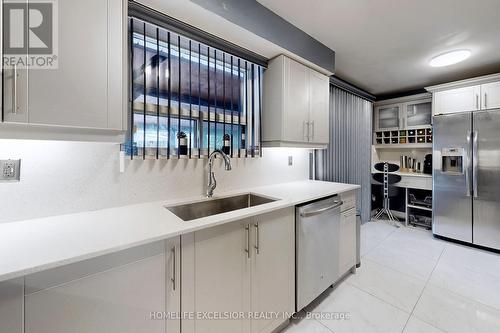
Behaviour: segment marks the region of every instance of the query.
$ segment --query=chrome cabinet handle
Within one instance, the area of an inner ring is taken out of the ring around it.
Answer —
[[[172,259],[173,264],[172,271],[172,275],[171,279],[172,285],[172,290],[175,291],[176,289],[176,247],[174,246],[171,250],[171,254],[173,257],[173,261]]]
[[[260,254],[260,235],[259,228],[259,224],[258,222],[254,224],[255,231],[256,243],[254,246],[255,250],[256,250],[256,254]]]
[[[14,65],[13,74],[13,107],[12,112],[13,114],[17,114],[18,110],[18,94],[17,90],[18,82],[18,78],[17,65]]]
[[[487,93],[485,93],[484,96],[484,108],[487,109]]]
[[[247,253],[247,257],[249,260],[250,256],[250,248],[249,250],[250,244],[250,236],[249,227],[248,223],[245,227],[246,241],[246,245],[245,252]]]
[[[480,108],[479,103],[479,94],[476,94],[476,109],[478,110]]]
[[[474,130],[473,135],[473,173],[472,177],[473,183],[473,195],[476,199],[478,196],[478,170],[477,172],[478,165],[478,132]]]
[[[470,144],[472,133],[470,130],[468,130],[466,139],[467,141],[467,146],[465,162],[466,164],[465,170],[466,186],[466,196],[469,197],[471,196],[470,175],[471,169],[470,170],[471,166],[470,160],[471,162],[470,151]]]
[[[309,122],[305,121],[304,121],[303,124],[303,128],[304,140],[305,138],[308,142],[310,137]]]
[[[314,211],[308,212],[302,212],[300,213],[301,217],[310,217],[321,214],[329,210],[331,210],[340,207],[343,203],[343,201],[335,201],[333,205],[323,208]]]

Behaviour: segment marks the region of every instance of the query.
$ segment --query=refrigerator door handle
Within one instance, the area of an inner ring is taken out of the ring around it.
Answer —
[[[472,131],[468,129],[466,138],[467,142],[467,148],[465,154],[465,174],[466,192],[466,196],[469,197],[472,195],[471,190],[471,181],[470,177],[471,169],[471,143]]]
[[[478,196],[478,179],[477,181],[478,173],[478,169],[477,171],[478,165],[478,132],[474,131],[472,137],[473,135],[473,172],[472,176],[473,188],[473,195],[476,199]]]

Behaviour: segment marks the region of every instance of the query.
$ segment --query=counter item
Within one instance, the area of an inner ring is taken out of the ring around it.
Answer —
[[[424,163],[424,167],[423,172],[426,174],[432,174],[432,154],[427,154],[425,157]]]
[[[188,141],[187,136],[183,131],[179,132],[177,136],[179,143],[179,155],[187,155],[188,153]]]
[[[224,134],[223,141],[223,145],[222,150],[225,154],[229,155],[230,154],[231,146],[231,136],[228,134]]]

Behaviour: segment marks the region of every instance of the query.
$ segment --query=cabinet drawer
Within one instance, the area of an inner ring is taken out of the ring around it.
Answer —
[[[343,202],[343,204],[341,208],[341,212],[342,212],[346,211],[355,207],[356,196],[354,191],[350,191],[352,192],[349,192],[341,194],[341,198]]]
[[[423,189],[432,190],[432,178],[430,177],[424,177],[406,176],[402,176],[402,177],[401,181],[396,186],[403,187],[419,189]]]

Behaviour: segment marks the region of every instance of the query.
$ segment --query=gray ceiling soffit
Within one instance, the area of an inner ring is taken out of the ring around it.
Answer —
[[[329,48],[262,5],[255,0],[191,0],[191,1],[261,37],[268,40],[332,73],[335,71],[335,52]]]
[[[376,96],[369,93],[347,82],[336,76],[330,76],[330,84],[331,84],[337,87],[360,97],[367,100],[372,102],[376,100]]]
[[[268,64],[268,59],[249,50],[245,49],[227,41],[188,24],[143,5],[134,1],[128,1],[128,13],[130,17],[133,17],[143,21],[151,23],[176,33],[218,49],[228,53],[252,62],[266,68]]]

